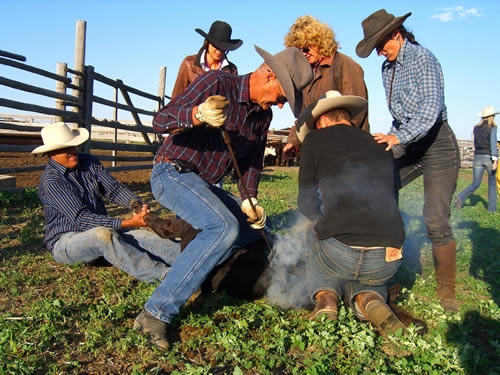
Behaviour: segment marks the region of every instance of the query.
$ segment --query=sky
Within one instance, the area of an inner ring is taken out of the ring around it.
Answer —
[[[298,17],[308,14],[331,26],[341,47],[340,51],[356,60],[364,70],[369,96],[369,118],[372,132],[386,132],[390,129],[391,118],[386,105],[380,70],[384,59],[373,52],[368,58],[360,59],[355,52],[356,45],[363,37],[361,23],[364,18],[383,7],[390,13],[399,16],[413,12],[404,24],[413,33],[419,43],[433,52],[442,65],[445,81],[445,94],[449,122],[459,139],[471,139],[473,126],[479,121],[478,113],[488,104],[500,109],[500,78],[498,66],[500,61],[500,2],[492,0],[421,0],[416,2],[359,0],[341,1],[332,0],[302,1],[237,1],[218,0],[214,2],[194,0],[189,1],[145,0],[87,0],[83,2],[52,0],[1,0],[0,7],[2,18],[0,25],[0,49],[27,57],[26,63],[55,73],[57,62],[66,62],[69,68],[74,68],[76,24],[80,20],[86,21],[86,43],[85,64],[93,66],[97,72],[110,78],[123,80],[125,84],[153,94],[157,94],[161,66],[167,69],[166,94],[170,95],[181,62],[186,55],[196,54],[203,42],[203,37],[193,30],[198,27],[207,33],[213,20],[227,21],[233,28],[232,39],[243,39],[243,46],[229,54],[229,59],[237,65],[240,74],[250,73],[264,61],[254,49],[254,44],[273,54],[284,49],[283,38]],[[275,108],[271,129],[283,129],[293,125],[294,118],[287,104],[282,110]],[[32,76],[21,75],[10,68],[0,64],[0,75],[35,85]],[[22,92],[0,86],[0,98],[29,101]],[[0,113],[14,113],[11,109],[0,106]],[[104,93],[105,97],[112,100],[112,93]],[[139,108],[141,103],[133,102]]]

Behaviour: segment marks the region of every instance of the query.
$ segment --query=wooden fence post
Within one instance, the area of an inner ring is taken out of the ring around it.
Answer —
[[[159,89],[158,94],[160,98],[160,101],[158,102],[158,106],[157,110],[159,111],[165,104],[165,96],[166,76],[166,68],[165,66],[160,68]]]
[[[86,66],[84,74],[85,79],[83,98],[84,101],[83,106],[83,114],[82,118],[84,122],[84,126],[88,131],[90,135],[89,140],[91,139],[92,131],[92,121],[93,99],[94,75],[94,66]],[[90,142],[85,142],[83,149],[84,152],[89,153],[90,151]]]
[[[117,122],[118,122],[118,109],[116,105],[113,109],[113,120]],[[116,86],[114,89],[114,102],[117,103],[119,102],[118,93],[119,95],[119,90]],[[118,141],[118,130],[115,126],[113,136],[113,142],[116,144]],[[112,151],[112,156],[115,157],[117,156],[117,152],[114,148]],[[112,167],[116,167],[116,162],[114,158],[113,159],[112,163]]]
[[[78,20],[76,26],[75,49],[75,53],[74,70],[83,74],[85,70],[85,59],[86,37],[86,22],[82,20]],[[73,95],[79,98],[79,104],[84,104],[84,97],[83,92],[82,77],[77,74],[73,76],[73,85],[80,87],[80,90],[73,90]],[[81,110],[85,111],[86,110],[74,107],[73,112],[80,112],[80,118],[83,118]]]
[[[65,63],[57,63],[56,74],[61,76],[65,76],[66,78],[67,68],[67,64]],[[66,85],[65,83],[60,81],[56,81],[56,92],[63,94],[66,94]],[[56,99],[55,102],[55,108],[62,111],[66,110],[65,105],[65,101],[61,99]],[[57,115],[56,117],[55,115],[56,122],[62,122],[66,120],[61,115]]]

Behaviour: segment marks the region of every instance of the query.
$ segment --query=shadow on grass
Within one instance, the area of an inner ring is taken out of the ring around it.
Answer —
[[[465,229],[470,231],[468,237],[472,244],[472,253],[469,266],[469,274],[476,279],[481,280],[488,284],[490,293],[493,300],[500,307],[500,279],[498,275],[500,267],[499,249],[500,245],[500,230],[493,228],[488,228],[482,227],[480,222],[476,221],[463,221],[458,226],[459,229]]]
[[[475,194],[471,194],[463,203],[463,207],[468,206],[474,207],[478,205],[478,204],[482,204],[482,205],[487,211],[488,207],[488,203],[487,200],[486,200],[480,196]]]
[[[500,374],[500,348],[498,340],[498,332],[500,332],[500,324],[497,320],[484,318],[478,311],[468,311],[464,317],[462,323],[450,323],[447,334],[447,341],[457,345],[459,352],[460,361],[467,374]]]

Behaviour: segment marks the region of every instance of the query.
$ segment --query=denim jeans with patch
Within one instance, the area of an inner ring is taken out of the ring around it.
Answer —
[[[321,290],[328,290],[336,292],[340,297],[344,296],[351,303],[357,294],[370,291],[378,293],[385,299],[387,298],[387,284],[396,273],[403,259],[388,262],[385,260],[386,252],[384,247],[377,247],[364,250],[348,246],[332,237],[324,240],[319,240],[313,230],[308,231],[308,246],[311,250],[306,261],[308,283],[312,301],[315,302],[314,295]]]
[[[262,237],[260,231],[251,229],[246,221],[246,216],[241,211],[239,198],[216,186],[208,183],[193,172],[185,173],[180,173],[175,170],[174,166],[167,162],[161,162],[154,165],[151,176],[151,186],[154,197],[162,206],[171,210],[195,228],[203,230],[189,244],[177,258],[165,278],[155,290],[145,305],[145,309],[157,318],[167,323],[171,322],[191,295],[198,289],[213,269],[227,259],[236,249]]]

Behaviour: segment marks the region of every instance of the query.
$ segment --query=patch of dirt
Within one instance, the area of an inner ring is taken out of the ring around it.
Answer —
[[[0,164],[1,168],[11,168],[35,166],[45,166],[48,160],[46,156],[35,155],[28,153],[0,152]],[[138,184],[140,185],[149,184],[151,169],[145,169],[141,170],[113,172],[111,174],[124,184]],[[11,174],[16,177],[16,188],[33,188],[37,187],[43,170],[30,172]],[[112,162],[103,162],[104,167],[110,166]],[[130,164],[130,162],[122,162],[122,165]],[[144,156],[144,153],[137,153],[137,155]],[[147,163],[141,162],[142,165]]]

